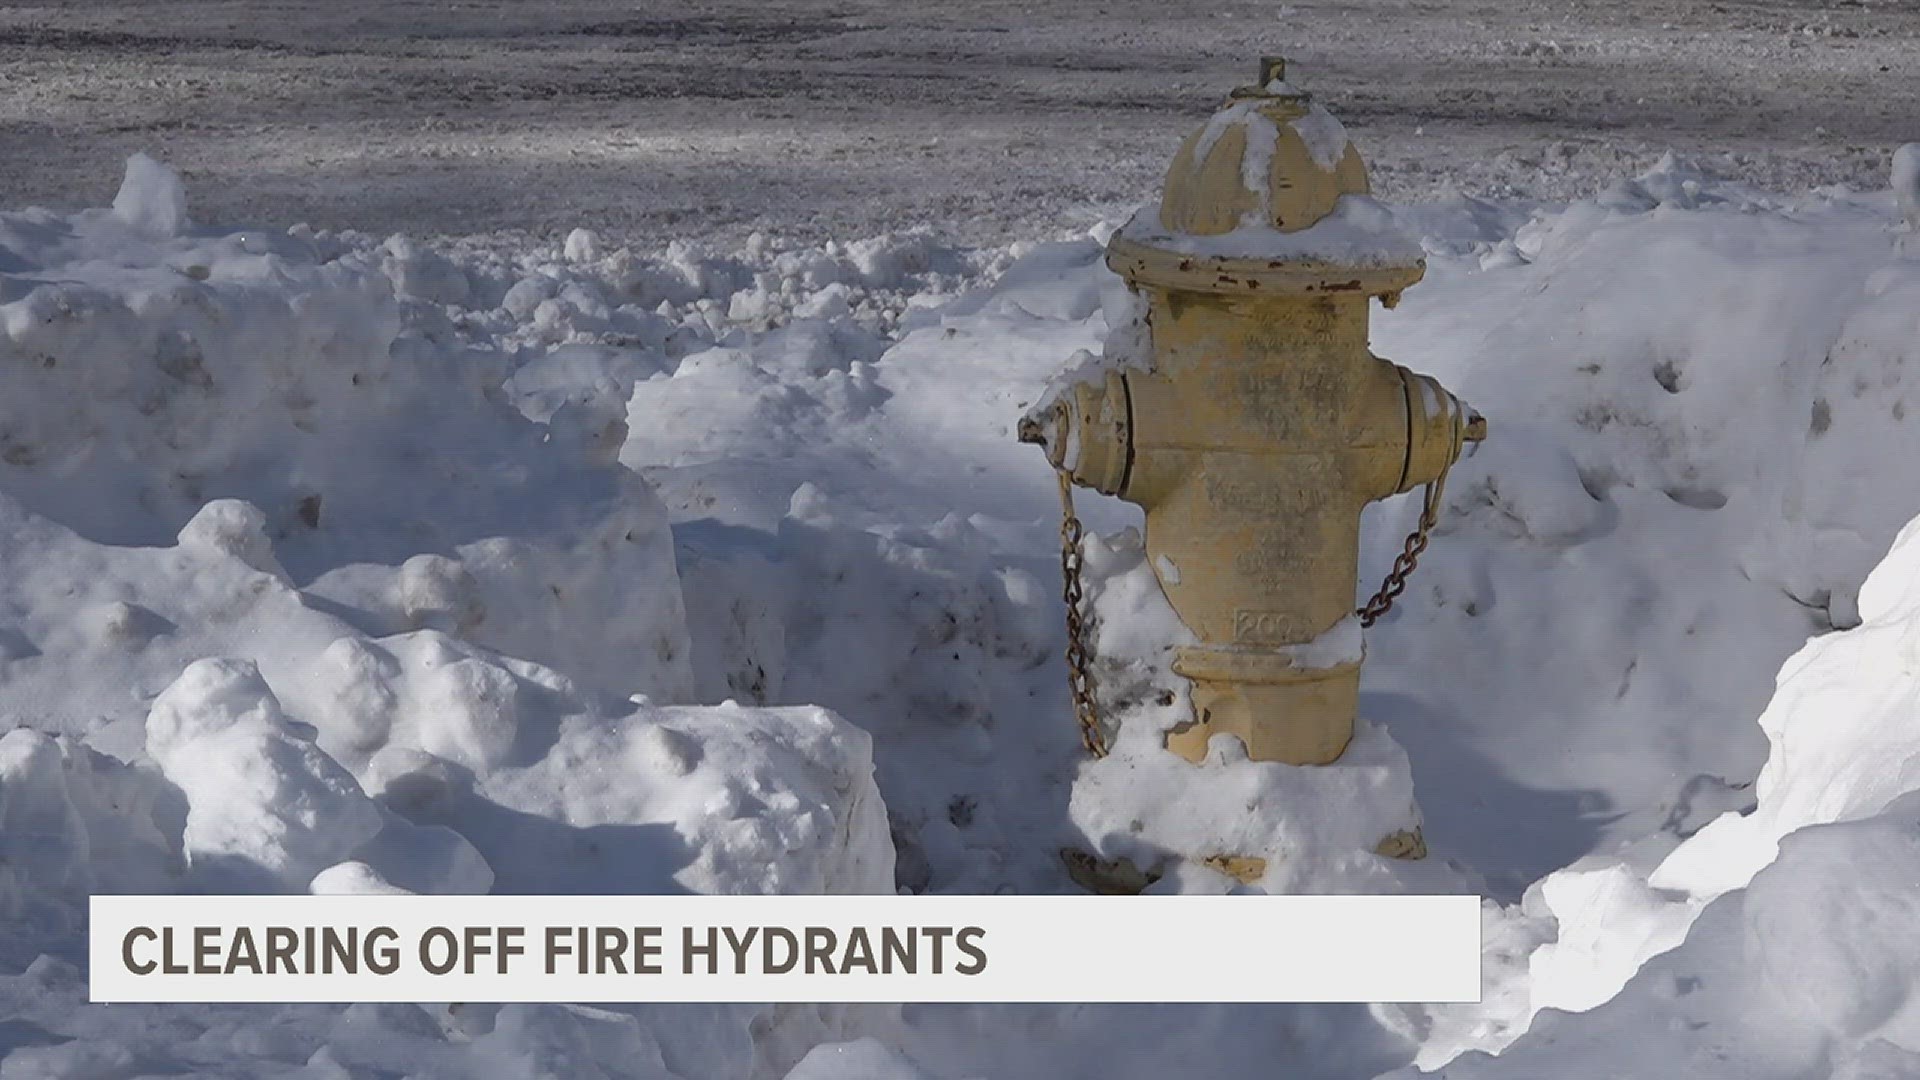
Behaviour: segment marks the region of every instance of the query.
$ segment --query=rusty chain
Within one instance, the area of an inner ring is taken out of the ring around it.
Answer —
[[[1104,758],[1110,751],[1099,722],[1090,669],[1091,657],[1085,638],[1087,628],[1082,581],[1084,528],[1075,511],[1070,473],[1064,468],[1055,467],[1062,509],[1061,550],[1067,629],[1066,657],[1069,674],[1069,687],[1083,745],[1094,758]],[[1437,526],[1447,475],[1459,455],[1462,440],[1457,429],[1453,453],[1434,482],[1425,485],[1422,511],[1414,531],[1409,535],[1379,590],[1355,612],[1363,627],[1370,627],[1393,607],[1427,547],[1432,530]],[[1465,418],[1456,414],[1456,428],[1461,429]]]
[[[1402,551],[1395,559],[1379,590],[1355,612],[1363,628],[1369,628],[1392,607],[1393,603],[1405,590],[1407,579],[1417,567],[1419,557],[1428,547],[1430,532],[1437,524],[1438,509],[1443,481],[1426,485],[1423,509],[1415,529],[1405,540]]]
[[[1419,557],[1427,548],[1431,532],[1437,525],[1448,472],[1457,461],[1463,445],[1466,423],[1464,413],[1455,412],[1451,454],[1434,481],[1425,485],[1422,510],[1414,531],[1408,536],[1380,588],[1368,601],[1355,611],[1363,628],[1370,628],[1392,608],[1394,601],[1405,591],[1407,580],[1417,567]]]
[[[1083,744],[1095,759],[1108,756],[1108,745],[1099,725],[1090,671],[1090,654],[1085,641],[1087,626],[1083,611],[1082,571],[1083,559],[1081,547],[1084,529],[1074,510],[1071,480],[1067,469],[1056,469],[1062,508],[1061,543],[1067,628],[1066,658],[1068,665],[1070,690]]]

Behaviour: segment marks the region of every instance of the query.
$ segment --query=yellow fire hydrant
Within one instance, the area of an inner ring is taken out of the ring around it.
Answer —
[[[1186,140],[1171,165],[1160,206],[1143,210],[1108,242],[1107,262],[1146,302],[1150,355],[1146,369],[1117,367],[1067,388],[1021,425],[1020,438],[1043,445],[1054,465],[1073,482],[1144,507],[1147,556],[1173,608],[1200,643],[1176,648],[1173,670],[1192,681],[1193,716],[1167,734],[1167,749],[1198,763],[1215,733],[1236,736],[1253,760],[1322,765],[1338,758],[1353,736],[1362,648],[1361,615],[1355,608],[1360,514],[1366,503],[1440,482],[1466,442],[1484,437],[1485,422],[1435,381],[1370,354],[1368,328],[1370,298],[1390,305],[1425,272],[1422,255],[1369,199],[1365,167],[1337,121],[1284,80],[1284,63],[1268,57],[1255,86],[1239,88],[1209,123]],[[1433,488],[1417,539],[1422,548],[1437,502]]]

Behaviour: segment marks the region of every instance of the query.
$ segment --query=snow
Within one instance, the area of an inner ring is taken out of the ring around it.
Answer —
[[[1896,203],[1910,230],[1920,231],[1920,143],[1908,143],[1896,150],[1893,155],[1890,180]]]
[[[1193,256],[1331,263],[1361,267],[1398,267],[1418,264],[1424,252],[1419,243],[1400,228],[1390,210],[1367,195],[1342,195],[1328,214],[1305,228],[1283,232],[1265,221],[1249,219],[1228,232],[1204,237],[1173,233],[1160,221],[1157,206],[1142,207],[1120,231],[1122,237],[1148,246]]]
[[[1913,1009],[1915,899],[1912,883],[1920,858],[1915,842],[1916,800],[1907,796],[1877,815],[1845,823],[1810,827],[1785,838],[1778,861],[1756,874],[1750,885],[1706,906],[1680,948],[1648,962],[1613,1000],[1586,1015],[1546,1014],[1536,1021],[1531,1032],[1496,1059],[1472,1055],[1446,1070],[1447,1077],[1529,1076],[1549,1067],[1555,1076],[1594,1077],[1679,1069],[1704,1077],[1894,1077],[1911,1075],[1920,1058]]]
[[[1251,763],[1225,738],[1199,768],[1158,749],[1186,702],[1168,647],[1191,640],[1163,599],[1130,507],[1080,491],[1099,692],[1115,753],[1095,763],[1079,751],[1061,671],[1057,498],[1051,469],[1013,430],[1070,365],[1084,375],[1146,362],[1141,305],[1101,264],[1112,221],[1074,240],[963,250],[918,233],[810,245],[762,235],[735,246],[621,247],[607,235],[521,246],[316,231],[163,230],[120,210],[0,213],[0,883],[0,990],[11,1075],[869,1077],[1258,1075],[1283,1057],[1318,1075],[1611,1075],[1684,1069],[1710,1076],[1902,1075],[1920,1052],[1911,1010],[1915,761],[1907,639],[1920,616],[1920,498],[1907,378],[1920,332],[1920,263],[1901,253],[1894,191],[1779,193],[1717,178],[1676,156],[1567,205],[1471,200],[1343,208],[1427,261],[1427,278],[1376,320],[1373,347],[1475,401],[1493,434],[1454,468],[1439,529],[1395,611],[1363,635],[1351,621],[1304,649],[1303,663],[1367,657],[1355,744],[1333,767]],[[1159,869],[1154,891],[1482,891],[1486,994],[1480,1005],[1286,1008],[334,1006],[150,1007],[84,1003],[84,897],[97,892],[1070,892],[1062,847]],[[1361,556],[1367,585],[1390,563],[1418,507],[1403,499],[1367,512]],[[1266,873],[1249,883],[1172,855],[1262,857]],[[1410,862],[1373,853],[1382,838],[1419,827],[1433,854]],[[136,163],[126,184],[144,207],[173,188]]]
[[[875,1039],[865,1038],[848,1042],[825,1044],[815,1047],[787,1075],[786,1080],[930,1080],[931,1075],[918,1067],[909,1059]]]
[[[1288,657],[1294,667],[1304,669],[1319,669],[1360,662],[1364,659],[1364,631],[1357,615],[1350,615],[1311,641],[1304,644],[1286,647],[1280,651]]]
[[[1331,172],[1336,169],[1351,145],[1346,129],[1334,115],[1317,102],[1308,107],[1305,115],[1288,122],[1303,142],[1316,165],[1324,171]]]
[[[1255,205],[1268,206],[1272,181],[1272,161],[1279,138],[1278,129],[1274,122],[1258,112],[1250,112],[1240,121],[1245,141],[1241,164],[1242,186],[1256,196]],[[1250,224],[1257,224],[1264,219],[1264,213],[1250,213]],[[1205,160],[1203,156],[1196,152],[1197,160]]]
[[[1920,531],[1909,525],[1862,588],[1859,627],[1814,638],[1783,665],[1775,695],[1759,720],[1773,748],[1756,784],[1757,806],[1748,813],[1724,813],[1671,851],[1651,872],[1619,861],[1554,873],[1540,884],[1540,894],[1558,921],[1558,941],[1534,952],[1531,977],[1533,1005],[1581,1013],[1634,993],[1634,980],[1651,958],[1678,950],[1664,965],[1691,970],[1716,949],[1710,922],[1722,897],[1748,890],[1740,905],[1767,904],[1766,925],[1749,924],[1748,934],[1806,979],[1808,965],[1823,965],[1863,945],[1835,943],[1812,912],[1821,901],[1811,894],[1827,886],[1820,859],[1843,859],[1819,845],[1855,843],[1854,837],[1816,828],[1842,822],[1872,822],[1880,831],[1906,828],[1898,808],[1904,796],[1920,788],[1920,744],[1906,726],[1914,692],[1906,644],[1920,610]],[[1844,992],[1872,974],[1836,968],[1819,985],[1820,1011],[1848,1009]],[[1879,853],[1873,867],[1851,867],[1844,873],[1855,881],[1864,869],[1911,881],[1913,854]],[[1856,916],[1907,926],[1914,914],[1897,910]],[[1873,904],[1871,883],[1863,883],[1863,904]],[[1795,870],[1795,853],[1813,864]],[[1613,1024],[1604,1010],[1594,1024]]]
[[[184,232],[189,225],[185,187],[177,173],[149,155],[138,153],[130,157],[123,182],[113,201],[113,214],[131,229],[157,237],[170,237]]]

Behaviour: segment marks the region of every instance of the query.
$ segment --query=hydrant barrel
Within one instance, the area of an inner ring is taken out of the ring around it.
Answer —
[[[1368,319],[1373,296],[1390,302],[1424,273],[1422,255],[1367,198],[1365,167],[1337,121],[1283,78],[1284,66],[1268,58],[1259,85],[1241,88],[1175,157],[1160,206],[1144,210],[1110,239],[1107,261],[1147,302],[1150,355],[1069,388],[1021,430],[1076,482],[1143,507],[1149,560],[1173,608],[1199,642],[1176,649],[1174,670],[1192,681],[1193,716],[1168,734],[1167,748],[1198,763],[1216,733],[1237,737],[1253,759],[1316,765],[1336,760],[1352,737],[1364,640],[1355,613],[1360,513],[1367,503],[1439,481],[1467,441],[1484,436],[1485,422],[1437,382],[1370,354]]]

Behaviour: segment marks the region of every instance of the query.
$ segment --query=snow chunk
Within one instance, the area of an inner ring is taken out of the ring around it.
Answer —
[[[391,884],[414,891],[472,891],[496,882],[503,891],[699,892],[892,892],[893,855],[884,808],[874,785],[870,737],[821,709],[662,708],[587,695],[549,669],[489,652],[428,629],[371,641],[338,642],[282,680],[290,711],[315,723],[319,743],[359,776],[385,806],[421,825],[445,826],[472,843],[478,854],[446,849],[447,838],[387,831],[351,855],[375,867]],[[249,706],[268,724],[279,714],[252,683],[225,696],[224,716]],[[443,868],[419,879],[421,866]]]
[[[375,870],[364,862],[350,861],[327,868],[314,877],[308,889],[314,895],[413,895],[411,891],[392,885]]]
[[[478,793],[531,817],[466,828],[510,891],[693,891],[709,893],[892,893],[893,855],[885,812],[873,782],[870,737],[830,713],[814,708],[752,709],[723,706],[711,709],[641,709],[620,718],[580,714],[561,721],[556,740],[540,759],[524,767],[497,770],[479,779]],[[625,845],[554,844],[536,821],[563,822],[581,836],[628,837]]]
[[[459,305],[468,302],[471,292],[471,284],[464,271],[444,256],[420,246],[406,236],[395,234],[382,245],[387,258],[383,261],[383,271],[391,278],[398,293],[442,305]]]
[[[188,230],[187,202],[184,184],[172,168],[145,153],[134,153],[127,161],[123,181],[113,201],[113,215],[134,230],[159,238],[178,236]]]
[[[1575,1012],[1590,1010],[1614,996],[1649,958],[1671,949],[1684,939],[1693,912],[1652,890],[1640,875],[1617,862],[1559,870],[1538,884],[1538,893],[1560,928],[1555,939],[1536,950],[1529,961],[1532,1009],[1552,1008]]]
[[[564,243],[564,257],[571,262],[590,262],[600,258],[601,242],[597,234],[586,228],[574,228],[566,237]]]
[[[397,582],[398,604],[410,625],[455,633],[471,631],[486,619],[486,607],[478,583],[462,562],[439,555],[425,554],[411,557],[401,567]]]
[[[234,732],[277,732],[287,728],[288,719],[252,661],[210,659],[194,663],[154,702],[147,721],[147,752],[164,766],[198,740]]]
[[[189,804],[183,842],[189,860],[202,880],[239,891],[304,891],[317,873],[343,860],[382,830],[382,814],[347,771],[296,730],[251,661],[204,660],[193,665],[156,700],[149,719],[148,748],[169,780],[183,791]]]
[[[235,499],[216,499],[204,505],[180,531],[177,542],[183,547],[223,555],[284,582],[289,577],[276,558],[271,540],[266,535],[266,516],[251,504]]]
[[[177,793],[152,770],[130,767],[72,740],[17,727],[0,736],[0,917],[14,928],[78,926],[79,908],[90,893],[170,892],[184,872],[179,839],[181,807]]]
[[[1920,231],[1920,143],[1909,143],[1900,147],[1893,155],[1890,180],[1897,206],[1909,230]]]
[[[1920,923],[1920,899],[1912,885],[1920,870],[1920,795],[1908,795],[1871,818],[1806,828],[1783,839],[1777,861],[1755,875],[1747,888],[1724,895],[1704,910],[1680,947],[1650,962],[1608,1003],[1585,1015],[1545,1017],[1496,1059],[1474,1054],[1450,1064],[1446,1075],[1471,1080],[1551,1076],[1576,1080],[1669,1072],[1678,1065],[1707,1077],[1903,1077],[1912,1075],[1913,1046],[1920,1043],[1920,1013],[1912,1006],[1920,989],[1920,939],[1907,930]]]
[[[344,640],[333,645],[295,679],[302,706],[310,702],[321,744],[356,769],[370,762],[373,755],[389,745],[411,748],[482,774],[508,759],[525,724],[553,723],[551,709],[541,707],[542,690],[571,692],[572,686],[552,672],[527,663],[498,657],[434,629],[374,641]]]

